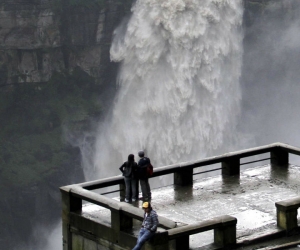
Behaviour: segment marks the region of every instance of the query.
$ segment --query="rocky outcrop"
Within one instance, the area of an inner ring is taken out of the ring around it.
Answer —
[[[113,31],[130,9],[133,0],[92,0],[86,1],[80,0],[2,0],[0,4],[0,86],[25,82],[47,82],[52,75],[53,71],[64,71],[71,72],[75,67],[79,67],[95,79],[100,84],[106,83],[111,84],[111,76],[116,74],[116,66],[109,60],[109,49],[112,37]],[[257,13],[262,14],[265,10],[265,6],[269,4],[270,0],[245,0],[245,25],[251,25],[251,20],[256,17]],[[285,0],[280,2],[283,9],[291,9],[294,1],[290,0]]]
[[[45,82],[49,80],[52,75],[53,71],[65,71],[71,72],[75,67],[79,67],[92,76],[100,83],[106,78],[106,72],[110,70],[109,49],[114,28],[119,24],[121,19],[129,10],[131,5],[131,1],[94,0],[87,1],[57,0],[53,1],[47,0],[5,0],[0,2],[0,85],[27,82]]]

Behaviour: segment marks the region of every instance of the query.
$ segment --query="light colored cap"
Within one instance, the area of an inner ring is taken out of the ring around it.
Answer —
[[[150,207],[150,203],[148,202],[144,202],[142,206],[144,208],[149,208]]]

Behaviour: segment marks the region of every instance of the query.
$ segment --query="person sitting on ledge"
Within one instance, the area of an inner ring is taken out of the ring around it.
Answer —
[[[136,246],[131,250],[140,250],[146,241],[150,240],[154,235],[157,229],[159,223],[157,213],[152,208],[150,202],[144,202],[142,206],[142,207],[144,210],[145,211],[144,218],[139,234]]]

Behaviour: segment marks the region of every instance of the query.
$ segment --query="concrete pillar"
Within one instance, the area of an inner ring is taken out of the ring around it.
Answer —
[[[271,164],[273,165],[284,166],[288,166],[289,162],[289,156],[288,152],[280,148],[276,148],[271,151]]]
[[[70,195],[69,188],[65,187],[66,188],[60,188],[62,201],[62,224],[63,244],[63,250],[72,250],[72,244],[71,233],[69,229],[70,227],[70,212],[76,212],[76,211],[80,212],[82,208],[82,202],[80,198],[73,197]]]
[[[111,209],[111,225],[112,229],[116,231],[117,232],[127,229],[131,229],[133,225],[133,221],[132,217],[127,216],[120,210]]]
[[[288,208],[278,203],[275,203],[277,212],[277,225],[283,229],[285,229],[287,232],[292,230],[293,229],[298,227],[297,216],[297,207]]]
[[[225,225],[222,227],[214,229],[214,243],[223,247],[227,247],[234,246],[236,243],[236,224],[232,225],[232,224],[230,225]]]
[[[83,250],[84,248],[84,237],[75,233],[73,233],[72,236],[72,250]]]
[[[238,175],[240,174],[240,158],[236,157],[231,157],[233,158],[228,158],[222,162],[222,173],[223,177],[225,175],[229,176]]]
[[[72,239],[71,232],[69,230],[70,224],[67,222],[63,220],[62,223],[62,247],[63,245],[62,249],[65,250],[72,250]]]
[[[192,185],[193,183],[193,168],[183,168],[175,172],[174,173],[174,184],[177,185],[183,186]]]
[[[189,249],[189,235],[185,235],[187,236],[183,236],[175,239],[176,244],[176,248],[174,249],[178,250]]]
[[[126,190],[125,183],[124,181],[123,183],[119,184],[120,194],[120,201],[124,201],[125,199],[125,194]]]

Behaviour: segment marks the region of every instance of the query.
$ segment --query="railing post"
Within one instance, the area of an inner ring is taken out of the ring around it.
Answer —
[[[284,205],[284,201],[282,202],[277,202],[275,203],[277,214],[277,225],[282,228],[286,230],[288,232],[292,230],[293,229],[298,227],[297,217],[297,213],[298,205],[288,207]]]
[[[115,209],[111,209],[111,227],[114,232],[112,235],[111,241],[114,242],[119,242],[120,238],[120,232],[127,229],[132,229],[133,223],[133,219],[130,217],[125,215],[122,211],[123,210]]]
[[[239,175],[240,173],[240,158],[236,157],[230,157],[223,161],[222,162],[222,176],[223,176],[230,175],[228,176]]]
[[[122,231],[126,229],[131,229],[133,225],[133,220],[131,217],[127,216],[120,210],[115,209],[111,209],[111,225],[112,229],[113,229],[117,232]]]
[[[214,231],[214,243],[223,247],[227,247],[234,246],[236,243],[236,225],[237,221],[236,219],[229,222],[225,222],[222,227],[215,228]]]
[[[189,168],[185,167],[186,168],[181,168],[175,172],[174,173],[174,184],[177,185],[183,186],[192,185],[193,183],[193,168]]]
[[[125,182],[123,182],[119,184],[120,194],[120,201],[124,201],[125,199],[125,193],[126,187],[125,186]]]
[[[70,188],[66,187],[62,187],[64,188],[60,188],[62,201],[62,224],[63,244],[63,250],[71,250],[72,248],[72,239],[70,229],[69,231],[70,225],[70,212],[80,212],[82,208],[82,199],[71,196],[70,192]]]
[[[178,250],[189,249],[189,235],[185,235],[187,236],[182,236],[175,239],[175,245],[176,243],[175,249]]]
[[[286,151],[280,148],[276,148],[271,151],[271,164],[273,165],[284,166],[288,166],[289,162],[289,153]]]

